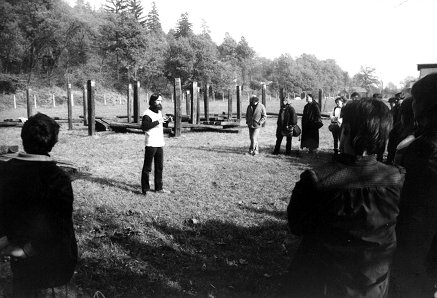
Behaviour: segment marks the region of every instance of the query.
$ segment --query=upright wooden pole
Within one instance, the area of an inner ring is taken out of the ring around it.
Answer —
[[[175,78],[174,87],[174,117],[175,115],[174,124],[174,136],[178,138],[181,134],[181,106],[182,94],[181,79],[179,78]]]
[[[196,108],[196,124],[200,124],[200,111],[201,113],[200,104],[200,98],[201,96],[200,87],[197,87],[197,91]]]
[[[191,112],[191,106],[190,91],[188,90],[187,89],[185,93],[184,93],[186,101],[186,115],[190,116]]]
[[[71,130],[73,129],[72,120],[72,98],[71,89],[71,85],[69,82],[67,85],[67,102],[68,120],[68,129]]]
[[[128,84],[127,97],[127,122],[130,123],[131,121],[131,96],[132,88],[132,84]]]
[[[191,91],[191,102],[190,119],[190,123],[195,124],[197,123],[197,101],[198,93],[197,82],[192,82]]]
[[[264,84],[262,84],[262,103],[265,107],[266,105],[266,85]]]
[[[83,85],[83,110],[84,126],[88,126],[88,107],[87,90],[87,84]]]
[[[228,119],[231,119],[232,117],[232,96],[231,89],[229,89],[228,92]]]
[[[284,88],[280,88],[280,92],[279,92],[280,94],[279,96],[280,104],[281,109],[283,106],[283,101],[285,97],[285,95]]]
[[[53,93],[52,96],[53,107],[56,107],[55,95]]]
[[[33,95],[34,103],[34,108],[37,109],[37,99],[36,94]]]
[[[140,119],[139,115],[140,111],[140,103],[139,94],[140,82],[138,81],[136,81],[134,85],[133,105],[133,122],[136,123],[140,123]]]
[[[240,121],[242,117],[241,100],[241,90],[240,86],[236,86],[236,92],[237,108],[237,117],[238,121]]]
[[[17,108],[16,97],[17,96],[13,95],[13,99],[14,109],[16,109]]]
[[[26,91],[27,110],[27,115],[29,119],[32,115],[33,114],[31,101],[30,98],[30,93],[31,89],[29,88],[27,88]]]
[[[87,80],[87,89],[88,109],[88,135],[90,136],[94,135],[95,131],[95,90],[94,92],[95,86],[95,81],[91,80]]]
[[[323,93],[322,89],[319,89],[318,95],[319,107],[321,111],[322,108],[322,101]]]
[[[205,121],[208,122],[209,122],[209,84],[205,83],[204,94],[204,105]]]
[[[74,95],[71,90],[71,84],[70,86],[70,90],[71,104],[73,108],[74,106]]]

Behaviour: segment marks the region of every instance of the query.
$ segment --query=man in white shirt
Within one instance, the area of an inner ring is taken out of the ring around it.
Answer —
[[[160,94],[152,94],[149,100],[149,108],[144,112],[142,120],[142,129],[145,133],[145,154],[144,163],[142,171],[141,181],[142,193],[145,194],[150,190],[149,177],[152,167],[152,160],[154,163],[154,176],[155,192],[164,193],[169,193],[163,189],[162,175],[163,169],[163,148],[165,144],[163,129],[163,123],[167,121],[168,119],[162,115],[162,98]]]

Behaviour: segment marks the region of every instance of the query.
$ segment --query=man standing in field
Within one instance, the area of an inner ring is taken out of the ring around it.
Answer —
[[[257,155],[259,153],[258,140],[259,135],[261,127],[266,121],[266,110],[263,104],[259,102],[259,98],[253,95],[250,99],[250,103],[247,108],[246,117],[246,124],[248,125],[249,131],[250,142],[249,154],[253,155]]]
[[[162,99],[161,95],[156,93],[151,95],[149,102],[149,108],[144,113],[142,120],[142,129],[145,133],[145,152],[144,163],[142,171],[141,181],[142,193],[145,194],[150,190],[149,177],[152,167],[152,161],[154,161],[154,176],[155,192],[163,193],[167,193],[169,192],[163,189],[162,175],[163,169],[163,148],[165,144],[163,129],[163,123],[167,121],[169,118],[164,118],[161,111],[162,109]]]

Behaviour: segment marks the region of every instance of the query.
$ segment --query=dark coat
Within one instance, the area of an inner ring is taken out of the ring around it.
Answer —
[[[282,107],[279,112],[277,123],[277,134],[284,134],[284,135],[291,130],[293,126],[297,125],[297,115],[294,108],[291,105],[287,104]]]
[[[302,118],[302,127],[301,144],[301,148],[316,149],[319,147],[319,128],[314,123],[321,121],[321,116],[319,106],[314,100],[312,103],[307,103],[304,108]]]
[[[398,167],[390,166],[377,162],[374,156],[364,157],[356,161],[342,156],[342,162],[331,162],[315,170],[307,170],[301,174],[301,178],[294,188],[288,208],[288,221],[291,232],[296,235],[303,236],[301,244],[290,267],[291,277],[290,297],[384,297],[388,289],[389,268],[396,244],[395,226],[401,190],[404,178],[404,170]]]
[[[14,280],[18,280],[22,285],[28,288],[48,288],[66,284],[72,277],[77,260],[77,247],[72,218],[73,204],[73,193],[70,180],[66,173],[52,161],[48,161],[12,159],[0,166],[0,237],[6,235],[10,243],[24,249],[28,257],[24,259],[12,259],[11,264]]]

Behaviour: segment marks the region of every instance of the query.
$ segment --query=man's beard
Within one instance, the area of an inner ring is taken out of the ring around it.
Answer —
[[[150,107],[150,108],[152,111],[157,112],[161,110],[162,110],[162,105],[160,104],[154,104],[154,105]]]

